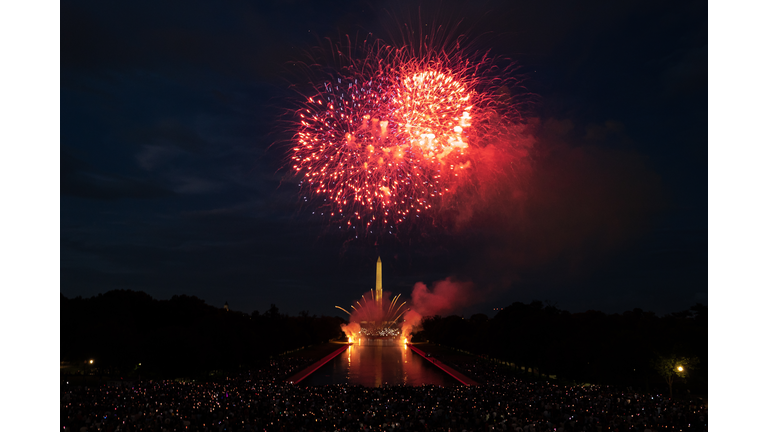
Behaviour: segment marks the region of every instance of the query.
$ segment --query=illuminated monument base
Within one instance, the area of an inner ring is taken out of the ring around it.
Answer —
[[[357,345],[368,346],[398,346],[403,345],[403,340],[398,331],[397,335],[386,336],[374,335],[369,335],[361,334],[355,341]]]
[[[356,340],[358,345],[379,346],[389,346],[402,345],[403,341],[400,329],[396,327],[391,327],[396,323],[392,322],[384,322],[381,327],[375,325],[375,323],[361,322],[361,330]]]
[[[351,306],[355,313],[354,315],[340,306],[335,307],[350,315],[350,325],[341,325],[350,344],[378,346],[397,346],[403,344],[407,341],[403,337],[401,326],[401,318],[408,309],[402,311],[405,301],[398,305],[399,294],[387,305],[383,305],[384,297],[382,286],[382,265],[380,257],[376,266],[376,288],[371,290],[370,299],[363,295],[361,301],[356,301],[357,307]]]

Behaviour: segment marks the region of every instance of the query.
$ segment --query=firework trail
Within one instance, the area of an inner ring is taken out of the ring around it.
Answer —
[[[300,184],[305,201],[320,202],[324,214],[341,226],[357,229],[360,234],[391,233],[400,224],[427,215],[433,215],[454,205],[460,193],[478,181],[477,171],[493,167],[482,167],[482,149],[491,145],[497,148],[500,141],[511,142],[508,137],[510,126],[521,119],[516,102],[509,97],[510,81],[490,56],[478,54],[468,55],[457,49],[414,49],[410,46],[394,47],[377,40],[355,48],[352,43],[335,47],[338,67],[322,70],[316,84],[295,112],[291,167]]]
[[[339,306],[337,308],[347,313],[350,317],[350,324],[340,326],[347,336],[350,342],[358,340],[361,335],[372,336],[397,336],[401,335],[401,331],[400,327],[403,323],[399,321],[409,310],[405,308],[406,302],[400,299],[400,294],[396,295],[389,303],[383,301],[383,306],[376,302],[373,291],[368,296],[364,294],[355,304],[351,305],[352,312]],[[385,292],[383,297],[388,298],[389,293]]]

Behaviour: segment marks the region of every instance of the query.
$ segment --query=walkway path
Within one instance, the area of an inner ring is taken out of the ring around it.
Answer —
[[[427,356],[423,351],[411,345],[408,346],[415,352],[420,355],[426,360],[430,362],[457,380],[463,384],[468,386],[473,385],[478,385],[480,384],[463,374],[462,374],[454,369],[431,356]]]
[[[349,347],[346,344],[345,345],[319,360],[300,372],[285,380],[289,383],[297,384],[318,369],[343,352]]]

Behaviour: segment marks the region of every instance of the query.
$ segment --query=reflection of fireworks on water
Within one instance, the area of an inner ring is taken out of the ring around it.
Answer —
[[[325,69],[296,113],[292,160],[292,168],[304,192],[305,201],[322,199],[324,214],[346,226],[370,232],[375,228],[390,231],[398,224],[445,206],[471,176],[469,172],[476,163],[472,153],[503,132],[503,127],[513,117],[515,104],[510,101],[507,84],[491,58],[481,55],[468,55],[460,50],[427,49],[427,54],[418,54],[410,47],[395,48],[382,43],[366,41],[362,47],[337,46],[339,66],[330,72]]]

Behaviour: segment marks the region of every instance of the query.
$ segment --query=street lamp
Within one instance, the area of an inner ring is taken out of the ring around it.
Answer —
[[[90,361],[89,359],[89,364],[93,364],[93,359],[91,359]]]
[[[683,366],[678,366],[677,369],[680,373],[681,372],[684,370]]]

